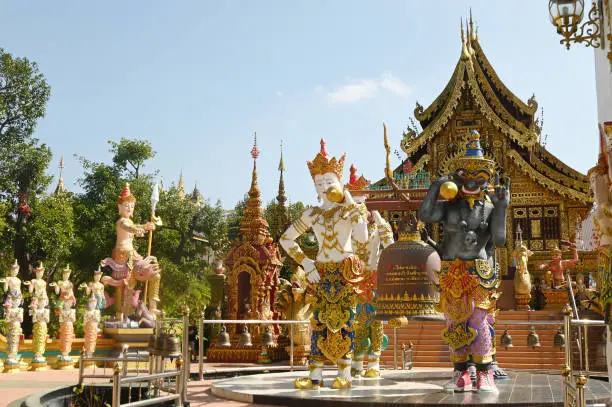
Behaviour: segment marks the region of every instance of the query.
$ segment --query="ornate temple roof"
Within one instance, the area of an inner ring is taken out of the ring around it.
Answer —
[[[418,103],[413,113],[424,129],[418,134],[410,128],[404,135],[401,146],[418,169],[422,168],[430,158],[427,152],[427,144],[444,130],[460,105],[460,100],[466,95],[471,96],[474,102],[475,109],[503,135],[510,139],[512,149],[507,153],[516,166],[534,181],[548,189],[583,203],[592,203],[592,198],[587,177],[562,162],[538,143],[540,129],[534,116],[538,106],[533,95],[526,104],[510,91],[500,79],[482,49],[470,15],[470,19],[465,34],[462,23],[461,28],[462,48],[460,58],[448,83],[431,105],[425,108]]]
[[[463,88],[469,91],[481,113],[503,133],[523,147],[530,147],[536,144],[538,140],[538,130],[535,122],[534,115],[538,105],[533,96],[526,105],[501,82],[480,46],[476,33],[468,27],[466,39],[462,24],[461,29],[462,49],[460,58],[448,83],[442,92],[428,108],[424,109],[418,102],[414,112],[416,118],[423,128],[423,132],[409,143],[406,137],[402,142],[402,148],[409,156],[423,146],[441,131],[446,125],[454,113],[459,104]]]

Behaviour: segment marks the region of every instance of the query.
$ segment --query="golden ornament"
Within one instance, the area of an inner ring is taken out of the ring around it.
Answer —
[[[440,189],[439,193],[441,197],[445,199],[450,200],[454,199],[457,195],[458,193],[458,189],[457,185],[453,182],[452,181],[448,181],[443,183]]]
[[[339,188],[336,186],[331,186],[325,193],[329,201],[337,203],[341,203],[344,199],[344,191]]]

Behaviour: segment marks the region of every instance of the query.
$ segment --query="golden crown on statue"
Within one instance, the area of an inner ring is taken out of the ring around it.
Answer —
[[[307,163],[313,180],[316,175],[320,175],[328,173],[334,173],[341,181],[343,172],[343,168],[346,156],[345,152],[338,161],[335,157],[330,158],[326,150],[324,138],[320,140],[321,147],[320,151],[313,161],[308,161]]]

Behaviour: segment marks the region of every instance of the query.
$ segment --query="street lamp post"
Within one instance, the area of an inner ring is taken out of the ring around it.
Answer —
[[[600,48],[602,41],[602,11],[603,9],[602,0],[593,0],[591,9],[588,12],[588,20],[583,22],[584,14],[584,0],[549,0],[549,10],[551,22],[557,29],[557,33],[563,37],[560,41],[561,44],[565,44],[568,50],[572,43],[585,43],[586,46],[591,46],[595,48]]]

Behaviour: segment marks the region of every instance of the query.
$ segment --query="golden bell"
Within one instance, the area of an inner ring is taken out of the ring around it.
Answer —
[[[451,181],[447,181],[442,184],[440,188],[439,195],[443,198],[447,200],[451,200],[455,198],[456,197],[458,193],[458,189],[457,185],[453,182]]]
[[[328,189],[327,189],[325,193],[329,201],[337,203],[341,203],[344,199],[344,191],[339,188],[336,186],[332,186]]]
[[[253,346],[252,343],[251,335],[246,325],[243,328],[243,332],[240,334],[238,342],[238,346],[241,347],[248,347]]]
[[[219,347],[227,347],[231,346],[231,343],[229,334],[227,333],[225,325],[221,325],[220,331],[217,338],[217,342],[216,346]]]
[[[507,349],[508,348],[513,347],[512,338],[508,331],[508,329],[505,329],[500,341],[501,345]]]
[[[563,348],[565,345],[565,336],[561,327],[558,327],[556,334],[555,332],[553,343],[555,348]]]
[[[530,329],[530,332],[527,339],[528,345],[529,346],[534,348],[539,347],[541,347],[539,337],[535,330],[535,327],[532,326]]]
[[[169,334],[171,335],[166,335],[161,356],[165,358],[169,358],[172,359],[178,357],[181,353],[181,343],[179,338],[173,333]]]
[[[274,337],[271,331],[269,326],[266,326],[265,331],[261,336],[261,345],[264,346],[273,346],[275,345],[274,341]]]

